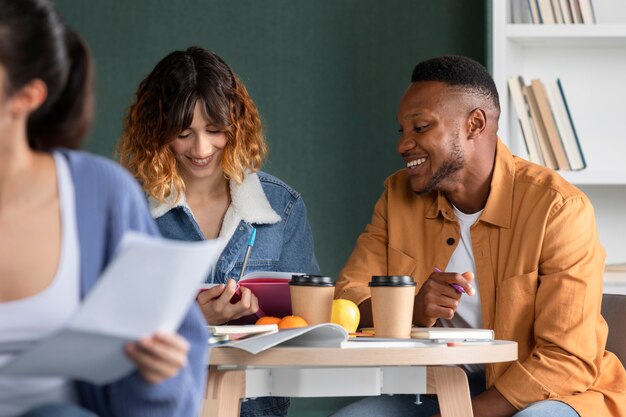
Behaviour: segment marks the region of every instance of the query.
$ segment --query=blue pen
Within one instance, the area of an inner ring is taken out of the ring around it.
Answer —
[[[465,292],[464,288],[460,285],[453,283],[448,284],[453,287],[459,294],[464,294]],[[434,267],[434,272],[442,272],[441,270],[436,267]]]
[[[249,259],[250,254],[255,241],[256,233],[256,229],[252,227],[252,231],[248,241],[247,247],[242,267],[239,278],[240,281],[243,276],[244,276],[245,272]]]
[[[239,278],[241,280],[245,273],[246,268],[248,263],[250,254],[255,242],[256,233],[256,229],[252,228],[251,234],[249,238],[246,251]],[[256,317],[261,317],[266,315],[260,307],[259,307],[256,313]]]

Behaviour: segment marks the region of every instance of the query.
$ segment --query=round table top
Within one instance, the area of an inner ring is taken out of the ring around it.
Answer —
[[[411,365],[452,365],[486,363],[509,362],[517,359],[517,343],[510,341],[497,341],[490,342],[465,342],[452,346],[445,344],[435,344],[431,346],[409,347],[395,347],[391,346],[326,348],[312,347],[273,347],[257,354],[252,354],[237,348],[223,346],[214,348],[209,352],[208,365],[247,367],[254,366],[384,366]]]

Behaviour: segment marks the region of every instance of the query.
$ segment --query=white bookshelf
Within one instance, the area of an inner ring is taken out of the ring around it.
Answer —
[[[605,273],[604,284],[603,289],[604,293],[613,294],[622,294],[626,295],[626,274],[617,274]]]
[[[527,83],[534,78],[546,80],[560,77],[588,168],[581,171],[558,171],[569,181],[578,186],[590,197],[595,209],[601,241],[607,252],[607,263],[626,262],[626,0],[593,0],[597,24],[563,24],[541,25],[511,23],[511,0],[492,0],[492,17],[493,75],[501,98],[502,114],[500,121],[499,135],[515,154],[527,158],[523,138],[514,109],[510,105],[507,78],[521,74]]]

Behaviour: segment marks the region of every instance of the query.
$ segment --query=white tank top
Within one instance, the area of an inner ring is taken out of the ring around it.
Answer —
[[[16,355],[34,345],[59,329],[67,322],[80,304],[80,266],[78,237],[76,224],[74,190],[68,164],[61,154],[53,153],[56,166],[61,218],[61,246],[59,264],[54,278],[48,287],[39,293],[19,300],[0,303],[0,365],[8,362]],[[36,378],[0,377],[0,417],[11,417],[16,416],[38,405],[53,402],[76,402],[76,394],[73,382],[67,379],[48,377]],[[33,262],[37,255],[33,253]]]

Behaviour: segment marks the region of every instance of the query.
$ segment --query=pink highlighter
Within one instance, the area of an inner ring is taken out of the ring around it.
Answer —
[[[448,284],[455,289],[459,294],[464,294],[465,292],[464,288],[460,285],[453,283]],[[436,267],[433,268],[434,272],[442,272],[441,270]]]

